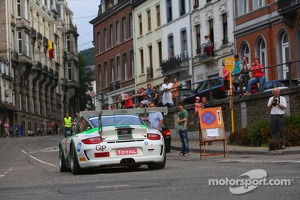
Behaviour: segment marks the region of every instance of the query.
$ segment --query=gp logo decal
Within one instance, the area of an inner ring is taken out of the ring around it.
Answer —
[[[97,145],[96,148],[97,151],[103,151],[107,148],[106,147],[105,145],[101,146],[102,145]]]

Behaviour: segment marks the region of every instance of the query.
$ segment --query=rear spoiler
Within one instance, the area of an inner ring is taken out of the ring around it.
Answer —
[[[102,125],[102,116],[121,115],[146,114],[152,112],[161,112],[165,114],[163,115],[167,115],[168,113],[168,108],[166,107],[154,107],[152,108],[144,108],[126,109],[111,110],[93,111],[81,111],[79,115],[81,116],[79,117],[85,116],[94,117],[98,116],[98,132],[101,137],[102,135],[102,130],[103,132]]]
[[[94,117],[102,115],[103,116],[118,115],[122,115],[139,114],[146,114],[152,112],[161,112],[165,114],[163,115],[167,115],[168,113],[168,108],[166,107],[154,107],[152,108],[143,108],[125,109],[111,110],[93,111],[82,111],[80,112],[80,116],[89,116],[91,117],[96,116]]]

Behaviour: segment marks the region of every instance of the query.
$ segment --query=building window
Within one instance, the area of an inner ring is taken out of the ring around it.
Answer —
[[[103,31],[103,47],[105,51],[107,48],[107,35],[106,28],[104,28]]]
[[[113,31],[113,26],[111,23],[110,27],[110,31],[109,29],[110,33],[110,38],[109,42],[110,44],[109,43],[110,47],[113,47],[113,38],[114,40]]]
[[[120,58],[118,55],[116,58],[116,66],[117,64],[116,70],[117,70],[116,75],[117,77],[116,76],[117,80],[121,80],[121,73],[120,62]]]
[[[201,53],[201,40],[200,29],[200,25],[199,24],[195,26],[196,38],[196,43],[197,41],[196,47],[197,45],[196,53],[199,54]]]
[[[20,93],[20,98],[19,105],[21,111],[23,109],[22,104],[22,93]]]
[[[127,80],[128,79],[127,64],[127,55],[125,52],[123,55],[123,65],[124,77],[123,75],[124,80]]]
[[[260,63],[264,66],[266,66],[266,45],[264,40],[261,36],[257,41],[256,48],[256,55],[257,53],[256,58],[257,56],[260,60]],[[265,74],[266,72],[265,76],[268,77],[267,74],[267,70],[265,70]]]
[[[184,15],[186,13],[185,10],[185,0],[180,0],[179,4],[180,3],[179,7],[180,5],[180,16]]]
[[[72,67],[71,63],[68,63],[68,70],[67,68],[68,72],[68,80],[71,81],[72,79]]]
[[[114,82],[114,61],[112,58],[110,61],[111,77],[111,82]]]
[[[120,42],[120,28],[119,21],[117,21],[116,24],[116,43],[119,44]]]
[[[289,39],[288,35],[286,31],[281,31],[278,38],[279,49],[278,56],[279,64],[285,63],[289,62],[290,60],[290,50]],[[288,74],[289,70],[287,65],[285,64],[281,67],[278,67],[278,79],[283,80],[281,79],[286,79],[288,78]]]
[[[23,0],[24,6],[24,17],[27,21],[29,19],[28,16],[28,1],[26,0],[24,2]]]
[[[250,54],[249,45],[245,42],[244,41],[241,45],[241,51],[240,49],[241,56],[240,57],[244,56],[247,57],[248,62],[251,62],[251,58]]]
[[[99,64],[98,67],[98,82],[99,88],[102,88],[102,74],[101,71],[102,73],[101,68],[101,64]]]
[[[101,42],[99,41],[101,41],[100,36],[100,32],[97,32],[97,50],[99,55],[101,49],[100,46]]]
[[[187,37],[186,30],[182,30],[181,33],[181,58],[185,59],[186,58],[188,57],[187,48]]]
[[[144,60],[143,53],[143,49],[141,49],[140,52],[140,63],[141,69],[141,73],[144,74]]]
[[[206,0],[206,3],[209,3],[213,0]]]
[[[227,17],[227,13],[223,13],[225,14],[222,14],[223,28],[223,35],[222,44],[227,44],[228,42],[228,28]]]
[[[134,77],[135,73],[134,62],[134,55],[133,51],[130,51],[130,77]]]
[[[30,56],[30,45],[29,38],[29,34],[25,33],[24,47],[25,53],[24,51],[25,55]]]
[[[214,26],[213,19],[211,19],[208,21],[209,25],[209,35],[212,45],[214,42]]]
[[[238,14],[239,16],[245,14],[249,12],[248,0],[241,0],[237,1],[238,3]]]
[[[133,32],[133,24],[132,26],[133,21],[132,17],[132,13],[130,13],[129,16],[129,38],[132,38]]]
[[[173,21],[172,20],[172,0],[167,0],[167,13],[166,11],[167,15],[167,22]]]
[[[147,17],[148,27],[148,31],[151,31],[151,12],[149,9],[147,12]]]
[[[21,17],[21,4],[20,1],[22,0],[17,0],[17,17]]]
[[[169,58],[174,58],[174,42],[173,35],[169,35],[168,38],[168,50]]]
[[[105,81],[104,79],[105,85],[106,86],[108,86],[108,75],[107,62],[104,62],[104,72],[105,78],[104,76]]]
[[[148,48],[149,56],[150,68],[154,67],[153,66],[153,59],[152,50],[152,46],[149,46]]]
[[[138,16],[139,28],[139,35],[141,36],[143,34],[142,29],[142,16],[140,15]]]
[[[157,5],[156,7],[156,11],[157,23],[157,27],[160,27],[161,25],[161,18],[160,9],[160,5]]]
[[[67,51],[68,53],[71,52],[71,46],[70,35],[67,35],[66,37],[67,47]]]
[[[18,52],[21,56],[23,50],[22,49],[22,35],[21,31],[19,31],[17,32],[18,38]]]
[[[255,10],[261,7],[265,6],[265,0],[252,0],[253,8],[253,10]]]
[[[161,66],[162,58],[162,48],[161,41],[159,41],[158,43],[157,41],[158,55],[159,66]]]
[[[126,19],[124,16],[122,19],[122,38],[124,42],[126,39]]]

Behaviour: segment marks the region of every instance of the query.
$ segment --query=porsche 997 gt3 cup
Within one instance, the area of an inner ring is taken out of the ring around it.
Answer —
[[[59,167],[61,172],[71,171],[74,175],[82,173],[84,169],[106,167],[121,166],[138,167],[142,165],[147,165],[149,169],[164,169],[166,162],[166,157],[164,139],[162,134],[158,130],[152,129],[145,124],[139,115],[151,112],[163,112],[166,116],[167,112],[167,107],[161,107],[159,108],[150,108],[128,109],[116,110],[88,111],[80,112],[80,117],[74,128],[73,134],[62,140],[59,144]]]

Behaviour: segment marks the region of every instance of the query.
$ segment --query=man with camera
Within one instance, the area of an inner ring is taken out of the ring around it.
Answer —
[[[269,98],[269,100],[267,106],[270,111],[271,116],[270,117],[270,124],[272,135],[272,140],[275,141],[277,137],[277,134],[279,131],[282,144],[281,148],[284,149],[285,149],[285,142],[284,123],[284,118],[285,110],[287,106],[285,97],[278,95],[280,94],[280,90],[278,88],[274,88],[272,92],[273,94],[273,96]]]

